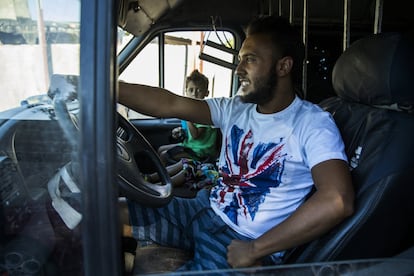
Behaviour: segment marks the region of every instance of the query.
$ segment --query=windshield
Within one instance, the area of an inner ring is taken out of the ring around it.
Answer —
[[[57,272],[78,271],[82,260],[81,247],[78,243],[68,242],[66,234],[73,230],[79,235],[79,224],[82,218],[80,210],[80,190],[76,172],[78,140],[77,117],[79,110],[77,98],[80,61],[80,0],[1,0],[0,5],[0,91],[1,95],[0,108],[0,275],[56,275]],[[55,273],[47,270],[52,269]]]

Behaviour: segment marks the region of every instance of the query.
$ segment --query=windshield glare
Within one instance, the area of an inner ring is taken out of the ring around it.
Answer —
[[[80,1],[76,0],[66,1],[45,0],[43,1],[19,1],[19,5],[13,4],[18,1],[2,1],[0,17],[0,55],[1,65],[4,69],[0,75],[0,90],[2,94],[2,99],[0,103],[0,112],[26,104],[32,104],[42,103],[49,100],[46,96],[49,87],[50,79],[53,74],[60,74],[79,75],[79,39]]]

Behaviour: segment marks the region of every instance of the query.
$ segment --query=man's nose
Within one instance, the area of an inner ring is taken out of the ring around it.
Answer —
[[[236,67],[235,72],[236,75],[239,76],[243,75],[245,72],[243,62],[239,62]]]

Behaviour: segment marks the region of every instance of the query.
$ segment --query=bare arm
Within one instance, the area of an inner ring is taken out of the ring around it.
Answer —
[[[203,135],[205,133],[206,129],[205,128],[207,127],[196,127],[194,124],[194,123],[188,121],[187,124],[189,130],[193,139],[197,139]]]
[[[288,249],[308,242],[320,236],[325,233],[348,216],[352,214],[353,210],[354,193],[348,168],[345,162],[340,160],[329,160],[316,165],[312,170],[312,174],[316,188],[316,192],[287,219],[255,240],[248,242],[233,240],[228,247],[228,262],[233,267],[242,267],[254,265],[257,260],[272,253]]]
[[[209,107],[205,101],[177,95],[165,89],[137,84],[119,82],[119,102],[124,105],[138,112],[151,116],[164,118],[169,117],[179,118],[185,120],[195,122],[202,124],[212,124]]]

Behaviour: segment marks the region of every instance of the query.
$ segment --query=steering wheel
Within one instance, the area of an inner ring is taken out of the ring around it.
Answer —
[[[150,144],[145,138],[128,120],[118,113],[118,118],[119,126],[117,132],[117,137],[118,173],[118,184],[120,185],[121,191],[128,198],[149,206],[158,207],[166,204],[172,199],[172,184],[166,168],[162,163],[158,155]],[[161,184],[155,184],[146,181],[141,173],[139,163],[143,161],[151,163],[155,168],[161,180]]]
[[[158,207],[165,205],[172,199],[172,185],[171,180],[165,167],[160,160],[158,155],[151,145],[145,138],[128,120],[118,113],[118,118],[119,126],[117,132],[116,146],[117,148],[117,181],[120,186],[121,194],[130,199],[147,206]],[[70,142],[75,152],[78,142],[79,128],[77,122],[77,118],[69,112],[66,104],[67,100],[73,98],[73,94],[76,90],[77,82],[72,76],[59,75],[55,75],[51,82],[52,91],[55,93],[53,101],[55,114],[62,129],[66,137]],[[153,165],[161,180],[161,184],[156,184],[146,181],[141,173],[140,166],[149,163]],[[77,162],[77,151],[72,157],[72,162],[71,171],[76,170],[79,162]],[[71,173],[76,175],[76,172]]]

